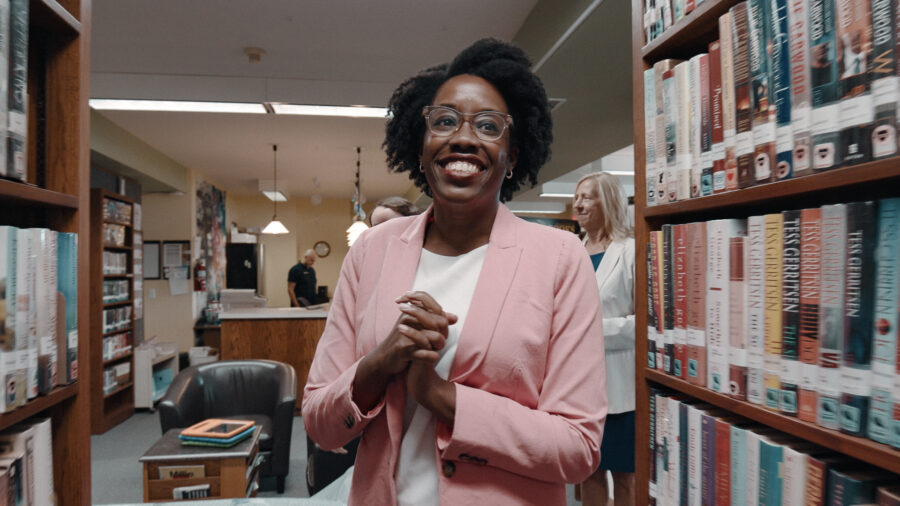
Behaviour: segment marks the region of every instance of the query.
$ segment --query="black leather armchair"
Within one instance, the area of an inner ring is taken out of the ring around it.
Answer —
[[[254,420],[260,426],[259,449],[264,458],[260,469],[261,476],[275,476],[278,494],[284,492],[285,478],[289,471],[290,443],[297,392],[297,378],[293,367],[288,364],[267,360],[236,360],[216,362],[189,367],[179,373],[158,405],[162,433],[172,428],[185,428],[208,418],[225,418]]]

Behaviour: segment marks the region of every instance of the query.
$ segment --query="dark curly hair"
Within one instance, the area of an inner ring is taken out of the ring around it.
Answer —
[[[438,89],[450,78],[465,74],[478,76],[492,84],[501,94],[513,119],[511,131],[511,146],[518,148],[518,157],[512,178],[504,180],[500,194],[500,202],[509,201],[526,179],[533,187],[537,182],[537,173],[549,158],[552,139],[552,121],[548,99],[540,79],[530,71],[531,64],[524,51],[515,45],[498,39],[487,38],[478,41],[457,55],[451,63],[428,68],[403,82],[394,92],[388,105],[391,116],[386,125],[386,135],[383,147],[387,155],[387,164],[391,172],[407,172],[416,185],[428,195],[432,195],[424,174],[418,170],[419,158],[423,148],[425,125],[421,110],[431,104]]]

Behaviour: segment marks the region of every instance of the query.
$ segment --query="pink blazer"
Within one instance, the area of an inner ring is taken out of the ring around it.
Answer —
[[[581,482],[597,468],[607,404],[603,337],[598,292],[590,259],[574,234],[520,220],[500,204],[489,242],[488,249],[448,379],[456,384],[456,409],[454,426],[436,423],[440,503],[446,505],[480,504],[503,505],[565,505],[565,483]],[[345,258],[323,336],[319,342],[304,391],[301,414],[308,434],[325,449],[339,448],[362,431],[350,497],[349,505],[396,505],[395,471],[399,452],[406,395],[402,377],[390,382],[384,400],[366,414],[351,401],[351,387],[359,360],[388,335],[400,313],[393,301],[412,286],[422,248],[428,210],[420,216],[394,219],[364,233]]]

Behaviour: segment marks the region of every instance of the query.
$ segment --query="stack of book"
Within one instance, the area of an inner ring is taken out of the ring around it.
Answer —
[[[883,200],[837,204],[739,219],[725,219],[665,226],[651,233],[648,248],[648,366],[706,388],[826,427],[900,448],[900,356],[898,352],[898,305],[900,289],[900,197]]]
[[[749,0],[736,4],[718,20],[719,36],[705,51],[684,61],[672,59],[657,60],[644,74],[644,90],[647,206],[664,204],[782,180],[898,155],[898,81],[895,42],[898,22],[895,2],[886,0]],[[645,0],[646,26],[662,11],[664,20],[691,12],[694,0]]]
[[[235,445],[251,436],[256,428],[253,421],[242,420],[220,419],[213,418],[205,420],[183,430],[179,435],[182,445],[227,448]]]

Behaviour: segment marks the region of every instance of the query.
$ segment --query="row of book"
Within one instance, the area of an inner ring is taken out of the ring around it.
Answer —
[[[27,92],[29,21],[29,0],[2,0],[0,4],[0,98],[0,151],[0,176],[25,181],[27,166],[26,162],[28,121],[27,112]]]
[[[102,359],[105,361],[113,360],[128,355],[133,351],[132,344],[132,332],[128,331],[115,334],[103,338],[102,343]]]
[[[42,228],[22,229],[10,226],[0,226],[0,378],[4,393],[0,398],[0,412],[10,411],[38,395],[48,393],[55,385],[62,385],[75,381],[78,375],[77,266],[77,234],[58,232]]]
[[[660,506],[679,505],[698,506],[702,505],[831,506],[870,504],[900,505],[900,477],[887,471],[869,466],[758,424],[746,421],[713,406],[688,400],[683,396],[650,389],[650,473],[649,488],[651,504]]]
[[[131,361],[127,361],[116,364],[104,368],[103,373],[104,384],[103,385],[103,392],[107,395],[126,385],[132,381],[131,368]]]
[[[897,114],[900,84],[896,62],[897,0],[747,0],[735,5],[718,20],[719,38],[708,45],[708,50],[685,61],[669,59],[659,61],[644,72],[644,100],[647,192],[647,205],[680,201],[898,155]]]
[[[52,439],[52,423],[50,418],[37,418],[27,420],[0,433],[0,506],[5,505],[51,506],[57,503],[54,489]]]
[[[117,222],[117,223],[130,226],[132,223],[132,205],[128,203],[108,198],[103,198],[102,215],[104,220]]]
[[[646,44],[654,40],[663,34],[667,30],[680,21],[686,16],[690,15],[697,7],[704,3],[704,0],[644,0],[642,13],[643,17],[644,43]]]
[[[691,383],[829,428],[900,447],[900,349],[897,345],[900,280],[900,197],[883,200],[830,205],[751,217],[662,226],[662,230],[651,232],[648,248],[648,364]]]
[[[128,258],[127,253],[112,252],[108,251],[103,251],[103,260],[102,267],[104,275],[123,275],[128,274]]]

